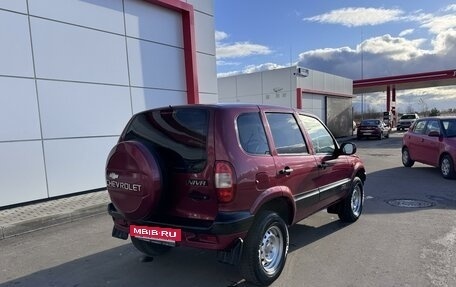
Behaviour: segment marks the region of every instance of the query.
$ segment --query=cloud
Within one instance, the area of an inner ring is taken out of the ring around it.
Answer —
[[[452,4],[448,6],[443,10],[446,11],[450,11],[448,12],[455,11],[456,11],[456,4]]]
[[[435,34],[439,34],[441,32],[451,29],[456,29],[456,15],[452,14],[448,14],[448,15],[437,16],[430,19],[429,19],[422,24],[421,27],[424,28],[428,29],[431,33]]]
[[[217,60],[216,63],[217,66],[238,66],[242,64],[239,62],[230,62],[221,60]]]
[[[393,21],[397,21],[398,19],[404,12],[400,10],[396,9],[371,8],[355,7],[350,7],[331,11],[327,13],[303,19],[305,21],[324,23],[335,24],[340,24],[349,27],[363,26],[370,25],[377,25]]]
[[[246,66],[243,70],[234,71],[222,73],[218,73],[217,76],[218,78],[232,76],[241,74],[245,74],[270,70],[278,69],[280,68],[284,68],[285,66],[274,63],[262,63],[264,64],[256,65],[250,65]]]
[[[222,41],[230,37],[228,34],[222,31],[215,31],[216,49],[216,59],[238,58],[250,56],[255,55],[267,55],[272,53],[272,50],[268,47],[263,45],[251,43],[247,41],[245,42],[226,43],[222,43]]]
[[[400,38],[401,37],[404,37],[405,36],[413,33],[414,31],[414,29],[407,29],[402,31],[399,33]]]
[[[371,38],[363,42],[357,49],[358,52],[370,53],[374,55],[381,55],[396,61],[406,61],[414,59],[426,53],[427,52],[419,48],[426,40],[424,39],[407,40],[407,39],[399,37],[393,37],[387,34],[386,35]]]
[[[229,37],[228,34],[222,31],[215,31],[215,41],[218,42],[219,42]]]
[[[216,47],[216,59],[232,58],[236,58],[245,57],[253,55],[267,55],[273,52],[267,47],[262,45],[249,43],[250,42],[239,42],[231,44],[221,44]]]

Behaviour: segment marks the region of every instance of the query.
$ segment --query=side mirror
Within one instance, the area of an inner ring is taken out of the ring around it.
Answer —
[[[341,152],[341,154],[346,155],[351,155],[356,153],[357,149],[356,145],[352,143],[348,142],[347,143],[343,143],[340,148]]]
[[[440,137],[440,133],[437,131],[432,131],[430,132],[429,132],[428,136],[431,137]]]

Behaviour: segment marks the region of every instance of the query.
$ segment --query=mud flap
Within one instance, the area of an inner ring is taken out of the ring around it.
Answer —
[[[239,262],[242,254],[243,246],[243,240],[239,237],[236,243],[231,249],[227,250],[221,250],[217,251],[217,260],[222,263],[233,265],[238,265]]]
[[[118,229],[114,226],[112,232],[112,237],[113,237],[125,240],[128,239],[129,234],[127,234],[129,233]]]

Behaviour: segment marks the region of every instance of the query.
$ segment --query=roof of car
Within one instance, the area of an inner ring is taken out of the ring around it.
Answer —
[[[435,119],[445,120],[443,119],[456,119],[456,116],[430,116],[428,117],[424,117],[419,119],[420,121],[424,120]]]
[[[213,109],[230,109],[243,108],[270,109],[288,111],[298,111],[296,112],[308,114],[300,110],[290,107],[270,105],[259,104],[247,103],[215,103],[213,104],[196,104],[172,105],[154,108],[149,110],[157,110],[171,108],[193,108],[191,107],[198,108],[205,108],[205,107]]]

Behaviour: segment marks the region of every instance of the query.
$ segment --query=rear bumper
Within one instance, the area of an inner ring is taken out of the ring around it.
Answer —
[[[381,131],[375,130],[361,130],[363,131],[358,131],[357,133],[357,137],[368,137],[379,136],[381,133]]]
[[[214,221],[207,224],[197,224],[198,221],[188,220],[184,223],[147,220],[138,220],[133,222],[126,219],[124,215],[117,211],[112,202],[108,206],[108,213],[112,216],[115,225],[115,229],[129,233],[129,225],[134,225],[160,227],[181,229],[184,235],[182,241],[178,244],[198,248],[214,249],[218,250],[227,248],[238,238],[244,238],[253,223],[254,216],[248,212],[223,212],[219,213]],[[196,224],[191,224],[193,222]]]

